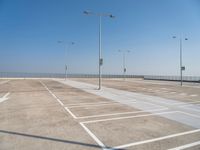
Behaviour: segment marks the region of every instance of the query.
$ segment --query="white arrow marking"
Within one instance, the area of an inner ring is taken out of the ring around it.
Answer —
[[[1,98],[0,99],[0,103],[10,98],[6,97],[10,94],[9,92],[7,93]]]

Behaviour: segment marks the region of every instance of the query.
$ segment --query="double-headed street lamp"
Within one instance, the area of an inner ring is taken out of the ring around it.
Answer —
[[[179,40],[180,44],[180,77],[181,87],[183,84],[183,77],[182,73],[185,69],[185,66],[182,65],[182,38],[181,36]],[[188,38],[184,38],[184,40],[188,40]],[[177,36],[173,36],[174,40],[176,37]]]
[[[127,50],[118,50],[118,52],[121,52],[123,56],[123,78],[125,81],[126,70],[127,72],[126,63],[126,53],[129,53],[131,51]]]
[[[70,42],[60,41],[56,41],[60,44],[64,44],[65,46],[65,57],[68,57],[67,56],[67,50],[69,50],[70,46],[76,44],[74,42]],[[67,70],[68,68],[66,60],[65,61],[65,81],[67,77]],[[66,59],[67,58],[65,58],[65,59]]]
[[[88,11],[87,11],[82,12],[86,15],[91,15],[100,17],[99,18],[99,91],[101,88],[101,82],[102,74],[101,76],[103,61],[102,54],[101,50],[102,52],[101,47],[101,19],[102,17],[106,17],[115,18],[112,14],[104,13],[96,13]]]

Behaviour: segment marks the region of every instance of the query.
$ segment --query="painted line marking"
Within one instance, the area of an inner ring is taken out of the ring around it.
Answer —
[[[98,145],[102,147],[102,149],[106,150],[107,149],[103,143],[89,130],[83,123],[80,123],[80,124],[83,128],[94,140]]]
[[[146,113],[159,111],[168,110],[168,108],[157,109],[153,109],[142,111],[144,110],[138,111],[127,112],[117,113],[106,114],[98,115],[94,115],[86,116],[78,117],[73,113],[72,112],[69,108],[65,107],[67,111],[71,114],[72,114],[72,117],[76,119],[90,118],[99,117],[111,116],[120,115],[129,114],[142,113]]]
[[[8,96],[11,94],[9,92],[7,93],[1,98],[0,99],[0,103],[9,99]]]
[[[154,142],[167,139],[179,136],[181,136],[194,133],[199,132],[200,132],[200,129],[195,129],[197,130],[194,130],[178,133],[165,136],[161,137],[148,140],[141,141],[127,144],[122,145],[118,146],[115,147],[110,149],[110,150],[126,148],[128,147],[144,144]],[[151,116],[162,114],[176,113],[179,111],[174,111],[170,112],[156,113],[155,114],[141,115],[135,116],[123,117],[107,119],[97,120],[81,122],[80,123],[82,126],[87,132],[99,145],[103,147],[104,146],[105,146],[89,129],[83,124],[86,124],[91,123],[104,121],[117,120],[122,119],[135,118]]]
[[[77,119],[77,117],[66,107],[64,107],[67,112],[75,119]]]
[[[78,103],[66,104],[68,106],[78,106],[91,105],[104,104],[116,103],[118,102],[93,102],[91,103]]]
[[[167,90],[167,88],[160,88],[163,90]]]
[[[58,99],[56,95],[51,92],[53,91],[50,91],[48,87],[41,81],[40,82],[51,95],[59,102],[61,106],[65,106],[64,105],[60,100],[59,97]]]
[[[200,145],[200,141],[198,141],[196,142],[184,145],[170,149],[167,150],[181,150],[192,147],[199,145]]]
[[[178,92],[170,92],[170,94],[176,94]]]
[[[179,133],[166,136],[161,137],[148,140],[137,142],[127,144],[118,146],[113,149],[120,149],[129,147],[143,144],[154,142],[167,139],[171,138],[185,135],[195,133],[200,132],[200,129],[195,129],[197,130],[193,130]]]
[[[186,93],[181,93],[178,95],[185,96],[188,94]]]
[[[119,103],[109,103],[107,104],[100,104],[88,105],[74,106],[66,107],[69,108],[73,108],[86,107],[97,107],[101,106],[114,105],[122,105],[123,107],[123,104]]]
[[[198,96],[199,95],[193,94],[189,96],[194,97]]]
[[[165,112],[150,114],[138,115],[134,116],[120,117],[114,118],[104,119],[94,120],[81,122],[85,124],[91,123],[100,122],[108,121],[119,120],[123,119],[138,118],[142,117],[153,116],[157,115],[166,114],[175,113],[179,111],[171,111],[169,112]],[[167,108],[165,109],[155,110],[155,112],[158,111],[169,110]],[[143,112],[145,112],[144,110]]]

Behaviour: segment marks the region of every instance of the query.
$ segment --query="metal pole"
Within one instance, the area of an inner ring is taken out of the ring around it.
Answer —
[[[101,51],[101,14],[99,17],[99,91],[101,88],[101,73],[102,69],[101,71],[102,63],[101,65],[102,61],[102,57],[101,54],[102,56]]]
[[[68,43],[65,47],[65,81],[67,78],[67,52],[69,45]]]
[[[123,77],[125,81],[125,73],[126,71],[125,68],[126,70],[125,65],[125,52],[123,52]]]
[[[183,79],[182,74],[182,38],[180,38],[180,72],[181,86],[182,86]]]
[[[101,82],[102,78],[102,68],[103,62],[101,50],[101,20],[102,16],[106,17],[106,16],[111,18],[115,18],[114,17],[112,14],[104,13],[95,13],[88,11],[84,11],[83,13],[87,15],[90,15],[99,16],[99,89],[98,87],[99,91],[101,88],[101,84],[102,80]]]
[[[65,63],[65,81],[67,78],[67,65]]]

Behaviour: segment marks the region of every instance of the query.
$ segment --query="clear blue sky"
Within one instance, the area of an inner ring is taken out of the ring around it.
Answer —
[[[97,12],[106,12],[111,13],[117,17],[114,20],[109,18],[103,18],[102,23],[102,46],[104,62],[103,73],[120,74],[122,71],[122,55],[116,51],[119,49],[132,50],[127,56],[127,74],[134,74],[174,75],[179,75],[179,43],[178,39],[172,39],[172,35],[186,37],[190,40],[183,42],[183,63],[186,67],[185,75],[191,75],[200,76],[200,0],[0,0],[0,72],[42,72],[63,73],[65,61],[67,61],[70,73],[98,73],[98,18],[93,16],[86,16],[81,13],[85,10],[89,10]],[[56,43],[58,40],[73,41],[77,44],[70,47],[67,52],[67,60],[65,60],[64,49],[64,45]]]

